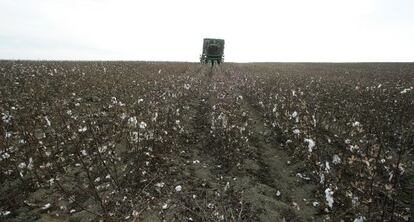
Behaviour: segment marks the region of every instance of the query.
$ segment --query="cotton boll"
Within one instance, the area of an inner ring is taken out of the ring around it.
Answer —
[[[332,163],[336,165],[341,163],[341,159],[340,158],[336,153],[333,157]]]
[[[48,209],[52,206],[50,205],[52,204],[48,203],[46,204],[41,208],[44,210]]]
[[[304,139],[304,142],[307,143],[308,143],[308,151],[311,152],[312,152],[312,150],[315,146],[315,141],[311,139]]]
[[[332,210],[334,201],[333,196],[334,193],[331,188],[327,188],[325,191],[325,197],[328,205]]]
[[[353,123],[352,124],[353,127],[357,127],[361,125],[360,122],[357,121]]]
[[[78,132],[82,132],[81,133],[86,131],[87,129],[87,127],[85,126],[80,128],[79,127]]]
[[[353,222],[364,222],[365,218],[366,217],[360,216],[356,218],[355,218]]]
[[[401,91],[401,92],[399,93],[404,94],[412,90],[414,88],[412,87],[408,88],[407,88]]]
[[[140,129],[144,129],[148,126],[147,125],[145,122],[141,121],[139,125]]]
[[[136,126],[138,122],[136,118],[137,117],[130,117],[128,120],[128,125],[131,127],[136,127]]]
[[[7,216],[12,213],[10,212],[12,211],[0,211],[0,216]]]

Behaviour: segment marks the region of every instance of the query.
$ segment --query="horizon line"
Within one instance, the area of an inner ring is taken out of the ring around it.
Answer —
[[[116,59],[112,60],[102,59],[4,59],[0,58],[0,62],[8,61],[39,62],[158,62],[163,63],[161,62],[170,63],[199,63],[201,62],[191,61],[166,60],[144,60],[122,59]],[[222,64],[229,63],[240,63],[244,64],[255,63],[306,63],[310,64],[315,63],[315,64],[319,63],[332,64],[341,64],[352,63],[356,64],[379,63],[414,63],[414,61],[248,61],[250,62],[245,61],[241,62],[235,61],[227,61]]]

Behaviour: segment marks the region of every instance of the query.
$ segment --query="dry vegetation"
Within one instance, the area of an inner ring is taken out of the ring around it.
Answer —
[[[7,221],[284,221],[412,221],[414,182],[413,162],[414,130],[414,64],[225,64],[212,70],[205,65],[186,63],[89,62],[34,62],[0,61],[0,221]]]

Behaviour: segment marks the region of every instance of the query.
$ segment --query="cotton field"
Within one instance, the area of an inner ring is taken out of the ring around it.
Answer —
[[[0,221],[293,221],[409,221],[413,220],[414,192],[413,151],[414,139],[414,64],[299,64],[289,63],[235,64],[229,63],[212,68],[199,64],[187,63],[139,62],[40,62],[0,61]]]

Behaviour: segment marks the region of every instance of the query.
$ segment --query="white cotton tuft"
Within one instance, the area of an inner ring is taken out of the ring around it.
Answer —
[[[139,125],[140,129],[144,129],[148,126],[147,125],[145,122],[141,121]]]
[[[340,157],[336,154],[334,154],[333,158],[332,163],[336,165],[341,163],[341,161]]]
[[[131,127],[135,127],[136,126],[138,122],[136,118],[137,117],[130,117],[128,120],[128,125]]]
[[[365,218],[366,217],[360,216],[356,218],[355,218],[353,222],[364,222]]]
[[[153,118],[152,116],[152,121],[155,122],[157,122],[158,114],[159,113],[155,112]]]
[[[331,188],[327,188],[325,191],[325,197],[329,207],[330,207],[332,210],[334,201],[333,196],[334,193]]]
[[[12,212],[10,211],[0,211],[0,216],[6,216],[10,214]]]
[[[325,169],[328,174],[330,170],[330,165],[328,161],[326,161],[325,164]]]
[[[163,182],[158,182],[160,183],[156,183],[155,186],[160,188],[164,187],[165,183]]]
[[[404,94],[412,90],[414,88],[412,87],[408,88],[407,88],[401,91],[401,92],[399,93]]]
[[[41,208],[44,210],[48,209],[52,206],[50,205],[52,204],[48,203],[46,204]]]
[[[352,126],[355,127],[359,127],[361,125],[360,122],[356,121],[353,123],[352,122]]]
[[[81,133],[86,131],[87,129],[87,127],[85,126],[80,128],[79,127],[78,132],[82,132]]]
[[[316,145],[314,140],[310,139],[304,139],[304,142],[307,143],[308,143],[308,151],[311,152],[312,152],[312,151],[315,146]]]
[[[46,122],[48,126],[51,126],[51,123],[47,116],[44,117]]]

